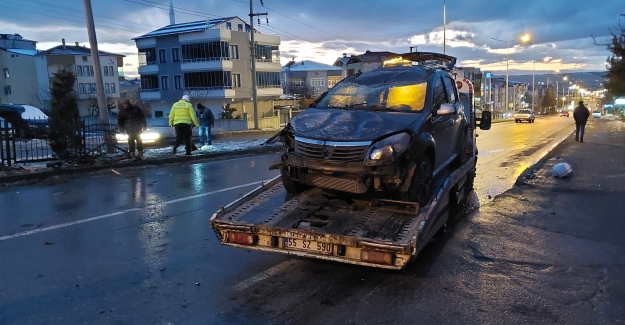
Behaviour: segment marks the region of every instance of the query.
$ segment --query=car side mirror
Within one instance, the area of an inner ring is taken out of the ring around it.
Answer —
[[[476,118],[476,122],[480,122],[479,123],[478,125],[481,130],[489,130],[491,127],[492,118],[491,111],[483,111],[480,118]]]
[[[452,104],[444,103],[437,109],[436,113],[439,115],[447,115],[456,113],[456,106]]]

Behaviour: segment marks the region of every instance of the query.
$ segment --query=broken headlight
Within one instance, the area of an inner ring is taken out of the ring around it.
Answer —
[[[370,148],[367,155],[367,162],[369,163],[376,164],[385,161],[392,160],[398,157],[405,152],[409,145],[410,141],[410,135],[406,133],[401,133],[383,139],[373,144]]]

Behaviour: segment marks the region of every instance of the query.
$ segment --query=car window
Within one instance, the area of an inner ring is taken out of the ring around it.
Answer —
[[[440,107],[442,104],[447,102],[447,98],[443,84],[443,83],[440,77],[437,77],[434,88],[433,104],[436,109]]]
[[[448,103],[454,104],[456,101],[457,96],[456,95],[456,89],[455,84],[452,79],[448,77],[444,77],[444,84],[446,91],[447,95]]]

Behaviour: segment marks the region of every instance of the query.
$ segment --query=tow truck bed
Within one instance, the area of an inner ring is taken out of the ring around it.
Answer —
[[[389,269],[400,269],[420,251],[448,219],[448,204],[451,191],[460,192],[470,172],[474,172],[475,159],[470,159],[466,164],[455,170],[439,176],[434,186],[434,194],[428,204],[422,207],[413,202],[359,199],[352,196],[325,191],[316,187],[298,195],[288,195],[278,176],[216,212],[210,219],[210,224],[222,244],[249,249],[261,250]]]

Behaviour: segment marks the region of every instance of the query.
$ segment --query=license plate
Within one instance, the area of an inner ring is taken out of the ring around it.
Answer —
[[[313,252],[321,254],[332,255],[333,253],[333,244],[315,241],[299,239],[287,238],[283,238],[283,248],[287,249],[307,251]]]

